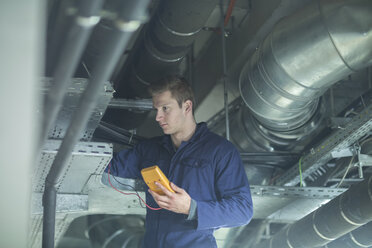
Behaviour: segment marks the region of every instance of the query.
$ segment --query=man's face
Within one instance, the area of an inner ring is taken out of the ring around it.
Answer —
[[[184,105],[181,109],[176,100],[171,95],[170,91],[165,91],[165,92],[153,95],[152,100],[153,98],[153,105],[157,112],[156,116],[156,120],[159,124],[165,134],[174,134],[178,132],[182,131],[185,120],[185,116]]]

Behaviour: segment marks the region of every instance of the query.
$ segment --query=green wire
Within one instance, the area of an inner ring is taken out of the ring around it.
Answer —
[[[299,167],[300,181],[300,187],[304,186],[303,185],[302,171],[301,166],[302,158],[304,157],[301,157],[299,161]]]

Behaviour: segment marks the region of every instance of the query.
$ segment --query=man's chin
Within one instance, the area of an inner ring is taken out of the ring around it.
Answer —
[[[172,133],[171,132],[168,128],[162,128],[163,133],[168,135]]]
[[[164,129],[163,128],[163,133],[167,135],[171,134],[170,133],[168,130]]]

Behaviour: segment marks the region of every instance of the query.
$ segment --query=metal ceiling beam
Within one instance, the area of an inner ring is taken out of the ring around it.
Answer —
[[[146,111],[154,109],[153,108],[152,103],[152,99],[125,99],[115,98],[111,100],[108,106],[110,108],[124,109],[135,110],[142,110]]]

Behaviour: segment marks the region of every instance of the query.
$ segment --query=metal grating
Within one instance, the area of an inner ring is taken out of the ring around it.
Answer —
[[[317,199],[332,199],[337,196],[346,191],[346,189],[338,188],[313,187],[292,187],[270,186],[266,186],[258,185],[252,186],[250,186],[252,196],[271,197],[277,197],[281,198],[283,197],[292,198]]]
[[[251,192],[253,200],[254,218],[259,219],[269,219],[274,222],[292,222],[302,218],[303,217],[339,195],[347,190],[342,188],[336,189],[337,188],[313,187],[291,187],[273,186],[251,185]]]
[[[74,148],[72,155],[68,164],[64,170],[57,186],[58,192],[57,199],[55,239],[57,242],[66,230],[73,219],[88,212],[88,196],[85,191],[88,183],[93,175],[101,174],[111,159],[112,157],[112,144],[96,142],[79,142]],[[32,190],[33,188],[31,211],[31,222],[29,239],[30,243],[30,247],[41,247],[42,231],[42,196],[44,189],[45,179],[48,173],[59,148],[62,142],[61,140],[48,140],[44,146],[32,180]]]
[[[75,147],[67,166],[64,170],[57,186],[58,192],[69,193],[82,193],[84,186],[87,182],[92,174],[97,174],[102,173],[105,167],[111,159],[112,155],[112,146],[111,144],[95,142],[80,142]],[[56,155],[59,147],[63,141],[57,140],[48,140],[45,144],[32,181],[32,186],[33,192],[43,192],[44,190],[45,179],[48,173]]]
[[[53,127],[49,130],[48,135],[49,139],[63,139],[71,120],[71,118],[75,110],[78,106],[80,98],[89,82],[88,79],[80,78],[74,78],[71,82],[64,100],[62,108],[59,113],[56,121]],[[98,125],[107,107],[113,96],[114,90],[109,82],[105,82],[102,86],[102,90],[97,100],[97,104],[87,124],[85,131],[81,135],[80,140],[85,141],[90,141],[94,132]],[[54,82],[51,78],[43,78],[43,85],[44,83],[43,93],[47,94],[49,89]]]
[[[124,109],[133,110],[148,111],[153,109],[152,99],[120,99],[116,98],[111,100],[108,106],[110,108]]]

